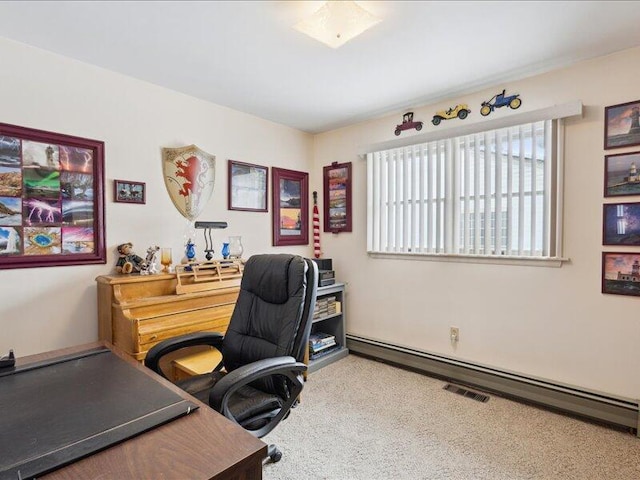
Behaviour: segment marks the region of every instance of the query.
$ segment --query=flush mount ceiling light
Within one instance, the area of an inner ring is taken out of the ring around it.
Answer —
[[[333,48],[337,48],[365,31],[380,22],[381,20],[358,5],[353,1],[338,1],[328,1],[310,17],[297,23],[294,28]]]

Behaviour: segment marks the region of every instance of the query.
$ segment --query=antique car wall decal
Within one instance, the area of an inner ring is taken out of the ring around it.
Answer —
[[[457,118],[464,120],[468,115],[471,111],[466,104],[459,104],[454,107],[452,107],[446,110],[438,111],[433,117],[432,121],[433,125],[439,125],[442,120],[447,120]]]

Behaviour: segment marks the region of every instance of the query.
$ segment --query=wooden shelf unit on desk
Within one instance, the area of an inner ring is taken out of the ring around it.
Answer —
[[[99,335],[101,340],[109,341],[138,361],[143,361],[148,350],[160,341],[180,335],[200,331],[214,331],[225,333],[238,296],[243,266],[239,265],[238,269],[214,276],[206,281],[199,282],[198,286],[188,293],[176,294],[176,287],[180,284],[187,286],[193,284],[192,275],[161,274],[144,276],[138,275],[107,275],[97,277]]]

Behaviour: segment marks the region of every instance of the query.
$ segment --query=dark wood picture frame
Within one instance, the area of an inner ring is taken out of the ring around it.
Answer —
[[[0,123],[0,269],[58,266],[106,263],[104,212],[104,142],[97,140]]]
[[[605,107],[604,116],[604,150],[640,145],[640,100]]]
[[[640,296],[640,253],[624,252],[602,252],[602,293],[631,296]]]
[[[633,202],[631,203],[612,203],[603,205],[603,245],[611,245],[640,246],[640,202]]]
[[[328,166],[323,167],[324,221],[324,232],[330,232],[335,233],[352,231],[352,162],[339,164],[335,162]]]
[[[268,195],[269,167],[237,161],[228,159],[228,210],[248,211],[259,212],[268,212]],[[241,176],[245,179],[240,181]]]
[[[273,246],[307,245],[309,241],[309,215],[308,182],[308,173],[272,167],[272,198],[273,214],[272,218],[273,240]]]
[[[610,197],[640,195],[640,151],[615,154],[605,156],[604,169],[604,197]]]
[[[121,203],[144,204],[146,203],[146,184],[143,182],[124,180],[116,180],[113,181],[114,187],[114,202]]]

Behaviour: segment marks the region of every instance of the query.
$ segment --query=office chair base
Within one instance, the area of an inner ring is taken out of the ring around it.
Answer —
[[[279,449],[275,444],[270,444],[268,445],[268,449],[267,456],[268,454],[268,459],[266,459],[266,463],[270,462],[275,463],[281,460],[282,456],[282,452]]]

